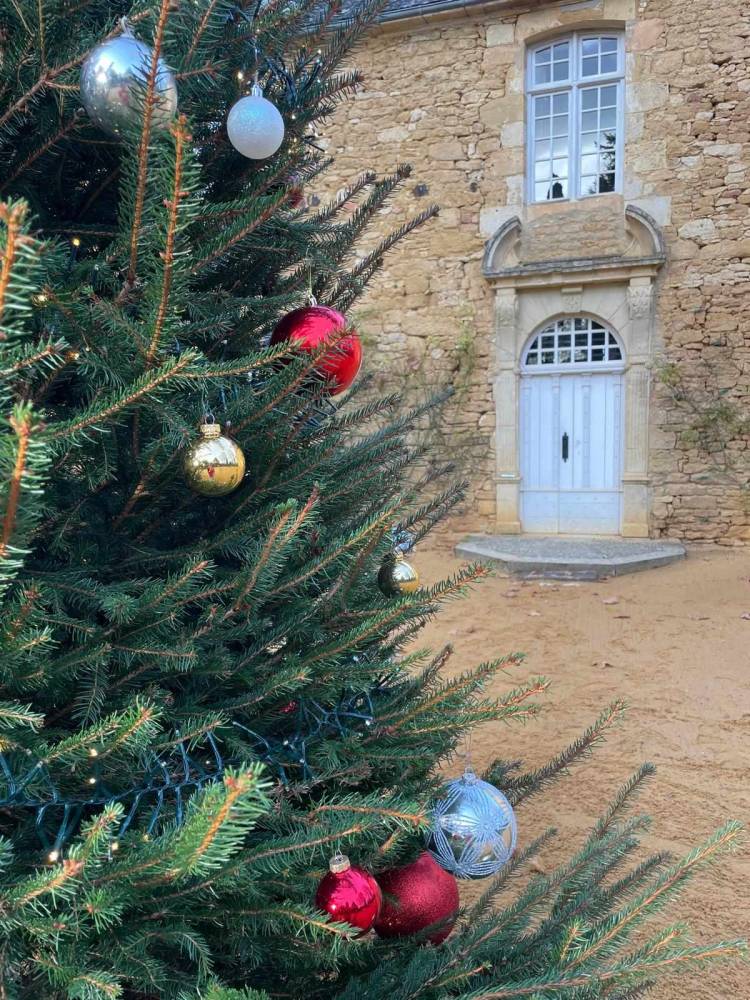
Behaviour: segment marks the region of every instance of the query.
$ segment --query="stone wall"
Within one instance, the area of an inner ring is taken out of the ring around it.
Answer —
[[[750,94],[748,5],[738,0],[593,0],[541,3],[529,0],[527,6],[498,2],[477,13],[397,22],[373,32],[353,56],[366,84],[326,128],[322,142],[337,161],[316,196],[322,198],[368,166],[384,173],[405,160],[413,165],[413,175],[378,220],[382,234],[436,200],[441,215],[392,252],[383,271],[353,311],[368,347],[367,362],[382,387],[401,386],[418,396],[441,382],[453,382],[457,392],[448,410],[442,448],[460,462],[472,485],[466,512],[474,527],[492,530],[496,511],[493,298],[480,267],[485,241],[512,215],[523,220],[520,261],[627,253],[624,204],[645,209],[664,230],[669,260],[659,279],[654,334],[654,367],[669,359],[671,387],[657,384],[652,392],[650,466],[652,489],[652,533],[727,541],[750,538],[748,517],[740,488],[747,436],[740,427],[722,429],[722,454],[706,455],[716,442],[691,430],[697,410],[719,390],[743,406],[748,397],[748,344],[741,312],[750,301],[750,193],[747,176]],[[627,72],[624,192],[570,203],[524,205],[524,76],[526,43],[551,33],[598,26],[626,28]],[[711,467],[725,464],[731,455],[730,469],[719,476]]]

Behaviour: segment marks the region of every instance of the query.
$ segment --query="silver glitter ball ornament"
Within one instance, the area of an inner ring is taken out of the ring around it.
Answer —
[[[515,815],[507,798],[494,786],[479,778],[468,768],[463,776],[447,785],[445,798],[441,799],[434,808],[428,843],[428,848],[440,866],[460,879],[480,879],[495,874],[508,862],[515,848],[517,833]]]
[[[229,139],[234,148],[244,156],[253,159],[265,159],[273,155],[280,147],[284,138],[284,119],[273,103],[265,98],[261,88],[255,84],[250,95],[240,98],[230,110],[227,121],[227,130]]]
[[[86,58],[81,68],[80,89],[82,102],[91,120],[105,131],[114,136],[120,136],[125,125],[139,122],[142,118],[144,98],[154,50],[134,36],[126,24],[121,34],[102,43],[92,50]],[[167,128],[177,111],[177,88],[175,78],[163,60],[158,59],[155,89],[156,101],[151,122],[157,128]]]

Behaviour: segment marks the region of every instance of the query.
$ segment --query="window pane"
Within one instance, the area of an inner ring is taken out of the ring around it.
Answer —
[[[552,143],[552,155],[555,157],[567,157],[568,153],[568,137],[562,137],[560,138],[555,138]]]
[[[580,318],[575,318],[575,330],[585,330],[587,327],[587,320]]]
[[[570,363],[571,359],[571,353],[570,349],[561,349],[559,352],[558,363],[563,364]]]
[[[621,351],[619,347],[609,347],[609,360],[616,361],[622,360]]]
[[[528,353],[526,360],[526,365],[536,365],[538,362],[538,355],[535,353]]]
[[[588,346],[588,333],[577,333],[575,336],[575,344],[578,348],[578,346]],[[586,320],[582,321],[584,327],[586,324]]]
[[[530,346],[529,350],[532,351],[537,351],[538,349],[538,338],[535,338],[531,345]]]
[[[550,186],[546,181],[541,183],[536,183],[535,188],[535,201],[546,201],[550,196],[549,192]]]
[[[551,176],[551,163],[549,159],[546,159],[542,161],[535,163],[534,172],[535,180],[538,181],[549,180]]]
[[[592,132],[584,133],[581,138],[581,148],[582,154],[590,154],[596,152],[598,148],[598,144],[597,139],[598,133]]]
[[[582,59],[582,75],[585,77],[597,76],[599,71],[598,66],[599,62],[597,57],[587,57]]]
[[[605,152],[614,150],[616,142],[616,129],[613,128],[609,131],[599,133],[598,139],[599,149]],[[596,135],[593,136],[596,140]]]
[[[554,53],[553,57],[555,61],[568,60],[569,56],[569,43],[566,41],[554,45]]]
[[[613,73],[617,72],[617,56],[614,52],[613,54],[607,54],[602,56],[601,61],[601,74],[609,73]]]
[[[575,362],[581,362],[585,363],[588,359],[588,351],[587,347],[582,349],[576,349],[574,357]]]
[[[591,341],[593,345],[602,346],[605,342],[605,332],[602,330],[593,330]]]
[[[618,346],[618,343],[616,339],[613,334],[609,333],[609,344],[612,346]]]
[[[584,177],[581,178],[581,193],[583,196],[592,195],[599,193],[598,188],[598,177]]]
[[[535,54],[535,64],[539,65],[543,63],[549,63],[551,59],[551,48],[548,46],[538,50]]]
[[[582,45],[582,52],[584,56],[598,55],[599,49],[599,38],[588,38],[583,40]]]
[[[600,362],[604,360],[604,349],[600,348],[596,348],[592,350],[592,355],[591,360]]]
[[[554,115],[567,114],[568,111],[569,97],[567,93],[553,94],[553,100],[552,107]]]
[[[605,193],[615,191],[615,177],[614,173],[607,173],[605,174],[601,174],[599,178],[599,193]]]
[[[583,174],[586,175],[595,173],[599,168],[599,159],[597,155],[584,155],[581,159],[581,169]]]
[[[542,336],[542,348],[553,348],[555,345],[555,337],[554,332],[550,334]]]
[[[555,116],[552,120],[552,135],[555,137],[560,137],[568,135],[568,119],[567,114],[563,116]]]
[[[558,322],[557,327],[561,330],[571,330],[571,319],[564,319],[559,321]]]
[[[583,110],[590,110],[596,108],[598,104],[598,88],[587,88],[582,91],[582,106]]]
[[[554,364],[554,351],[544,351],[541,356],[542,364]]]
[[[600,128],[611,130],[616,127],[616,108],[608,108],[603,110],[602,109],[600,120]]]
[[[603,87],[599,88],[600,94],[600,107],[616,107],[617,103],[617,86],[613,85]]]
[[[562,61],[554,63],[553,78],[555,82],[568,80],[569,74],[569,65],[568,61]]]
[[[535,144],[535,162],[544,159],[549,159],[551,150],[549,139],[543,139],[541,140],[537,140]]]
[[[598,111],[584,111],[582,114],[582,132],[595,131],[598,129]]]
[[[548,64],[535,67],[535,71],[534,78],[537,85],[549,83],[551,79],[551,69],[549,64]]]
[[[535,113],[537,117],[547,116],[550,114],[551,104],[551,100],[549,96],[535,98]]]
[[[538,138],[547,138],[550,134],[550,118],[544,118],[535,122],[535,133]]]
[[[613,37],[609,38],[603,38],[600,40],[601,44],[601,51],[604,53],[617,52],[617,39]]]
[[[571,336],[569,333],[559,334],[558,343],[560,347],[569,347],[571,343]]]

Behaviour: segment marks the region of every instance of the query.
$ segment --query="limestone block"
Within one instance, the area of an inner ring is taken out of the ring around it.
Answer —
[[[377,140],[382,143],[389,143],[393,142],[400,143],[410,138],[410,133],[407,127],[399,125],[382,130],[376,133]]]
[[[486,35],[486,43],[488,47],[511,45],[515,42],[515,25],[511,23],[488,24]]]
[[[685,224],[678,229],[679,236],[684,239],[690,239],[702,242],[707,242],[715,238],[716,234],[716,227],[714,221],[709,218],[704,218],[700,219],[695,219]]]
[[[627,110],[637,112],[650,111],[662,107],[667,103],[669,96],[669,88],[667,84],[655,80],[632,83],[626,90]]]
[[[502,126],[501,131],[501,140],[502,146],[508,148],[519,147],[523,147],[525,143],[525,123],[522,121],[511,121]]]
[[[640,52],[649,50],[662,43],[665,30],[665,22],[659,17],[645,20],[637,21],[633,26],[628,35],[628,49],[632,52]]]
[[[432,159],[440,161],[452,161],[464,159],[464,150],[460,142],[456,141],[447,141],[440,143],[432,144],[429,148],[429,155]]]

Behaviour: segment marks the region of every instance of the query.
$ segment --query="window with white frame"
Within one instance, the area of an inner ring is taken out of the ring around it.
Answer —
[[[621,190],[623,134],[624,77],[624,47],[622,33],[577,33],[538,45],[529,50],[527,78],[528,102],[528,180],[529,200],[533,202],[580,198]]]
[[[546,326],[533,337],[524,354],[523,363],[524,368],[544,366],[619,365],[623,362],[623,348],[613,332],[598,322],[587,317],[570,317],[555,321]]]

